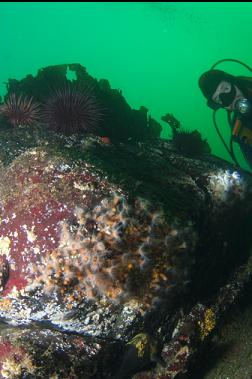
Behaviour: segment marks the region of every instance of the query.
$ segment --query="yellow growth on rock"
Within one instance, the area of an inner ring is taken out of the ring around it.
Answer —
[[[137,351],[138,358],[139,357],[143,357],[146,350],[147,344],[149,343],[149,339],[147,335],[143,333],[141,333],[137,335],[127,344],[133,345],[136,347]]]
[[[8,256],[9,254],[10,248],[10,244],[11,242],[9,238],[7,237],[0,237],[0,255],[4,255]]]
[[[20,354],[13,354],[13,356],[9,358],[5,359],[5,360],[2,365],[2,367],[1,374],[3,378],[10,379],[20,378],[24,373],[29,374],[34,374],[37,368],[38,367],[34,366],[31,358],[28,353],[25,353],[20,351]]]
[[[0,298],[0,310],[7,311],[9,311],[11,309],[12,301],[10,299],[6,298],[2,298],[1,300]]]
[[[210,334],[215,327],[216,323],[216,319],[214,311],[210,308],[208,308],[204,313],[204,315],[202,321],[198,321],[199,329],[200,333],[200,337],[202,341]]]

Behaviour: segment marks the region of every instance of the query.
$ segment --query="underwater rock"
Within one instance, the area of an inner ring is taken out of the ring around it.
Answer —
[[[176,287],[184,287],[193,259],[192,255],[197,241],[197,235],[189,223],[183,225],[183,221],[166,221],[164,213],[158,206],[152,206],[149,201],[136,197],[132,201],[123,189],[113,184],[99,174],[94,166],[86,162],[72,162],[60,157],[49,157],[44,149],[33,149],[21,154],[6,170],[2,176],[1,193],[1,223],[0,246],[1,252],[10,263],[10,274],[2,292],[9,302],[3,301],[3,307],[10,310],[2,317],[18,324],[30,320],[49,319],[69,330],[84,330],[92,335],[115,337],[123,335],[127,331],[121,326],[129,324],[130,320],[135,322],[160,298],[166,297],[166,293],[175,291]],[[73,310],[78,316],[68,317]],[[121,321],[117,327],[117,318]]]
[[[158,364],[154,369],[134,375],[134,379],[157,379],[161,378],[168,379],[173,379],[179,377],[179,374],[183,374],[187,373],[189,364],[195,363],[200,350],[205,349],[205,355],[209,350],[211,340],[218,325],[223,321],[223,317],[227,311],[231,312],[245,288],[251,284],[252,272],[252,257],[250,257],[246,264],[237,269],[233,276],[231,275],[227,284],[219,289],[218,293],[205,305],[198,303],[194,306],[188,314],[180,318],[169,342],[164,344],[160,356],[162,359],[162,364]],[[197,366],[202,366],[202,363],[197,363]]]
[[[193,159],[179,154],[170,142],[157,139],[151,142],[104,144],[99,137],[87,136],[82,139],[77,136],[65,137],[38,127],[0,130],[0,141],[9,141],[1,146],[0,223],[0,254],[3,260],[1,285],[0,318],[21,336],[22,353],[13,351],[11,336],[3,344],[9,355],[0,357],[2,378],[9,376],[16,370],[16,378],[22,378],[23,370],[30,370],[31,378],[36,365],[36,377],[63,376],[62,366],[55,365],[55,372],[45,373],[42,358],[35,354],[48,348],[57,361],[58,342],[49,347],[43,339],[48,334],[40,329],[49,330],[53,338],[89,338],[90,346],[95,346],[98,337],[102,342],[97,354],[101,358],[94,378],[108,378],[118,374],[126,358],[118,347],[135,340],[140,347],[142,342],[135,336],[151,334],[146,350],[151,358],[146,364],[154,363],[151,345],[167,345],[181,317],[181,310],[186,312],[201,302],[204,315],[204,303],[226,284],[231,272],[247,261],[250,246],[251,214],[251,183],[247,177],[223,161],[205,158]],[[77,379],[79,363],[69,358],[75,355],[75,346],[62,344],[62,355],[70,364]],[[143,369],[143,361],[134,359],[134,373]],[[202,336],[209,330],[203,327],[213,319],[207,313],[202,326]],[[8,330],[7,325],[3,325],[0,333],[3,339]],[[38,341],[32,357],[30,345]],[[83,352],[83,360],[89,361],[89,352]],[[117,364],[111,364],[115,353]],[[127,354],[128,360],[137,355]],[[16,144],[22,130],[22,139]],[[85,373],[88,378],[95,374]]]
[[[0,377],[8,379],[25,378],[60,378],[64,379],[75,378],[91,378],[104,379],[109,376],[109,372],[106,371],[106,367],[110,367],[114,364],[112,360],[116,359],[121,350],[120,344],[112,341],[104,341],[97,339],[92,339],[78,335],[67,335],[51,329],[44,328],[40,328],[34,325],[28,328],[22,327],[18,329],[9,327],[4,329],[1,324],[1,330],[0,353],[1,357],[0,370]],[[103,372],[101,376],[99,367],[103,367]]]

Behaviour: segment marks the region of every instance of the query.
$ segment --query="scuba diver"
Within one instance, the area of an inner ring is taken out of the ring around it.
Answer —
[[[241,76],[234,76],[223,71],[214,68],[216,65],[222,62],[231,61],[241,64],[252,71],[246,64],[234,59],[223,59],[215,64],[210,70],[203,73],[199,80],[199,86],[203,94],[207,100],[207,105],[214,110],[214,123],[218,134],[236,165],[239,166],[234,154],[232,142],[237,142],[240,146],[242,152],[251,169],[252,167],[252,78]],[[215,115],[216,111],[221,108],[225,109],[227,111],[228,119],[231,130],[230,146],[229,148],[220,133],[216,123]]]

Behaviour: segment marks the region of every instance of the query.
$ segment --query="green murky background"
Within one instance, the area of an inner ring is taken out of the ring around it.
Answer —
[[[64,2],[38,3],[31,2],[13,3],[1,2],[0,8],[1,51],[0,68],[0,95],[4,94],[5,88],[4,82],[9,78],[21,79],[29,73],[35,74],[39,68],[50,65],[65,63],[81,63],[93,77],[109,79],[111,87],[120,89],[131,106],[138,109],[140,105],[145,105],[149,110],[151,115],[159,121],[162,115],[171,111],[181,122],[183,127],[189,130],[198,129],[210,143],[213,153],[229,160],[229,157],[217,135],[212,123],[212,112],[207,106],[198,86],[198,79],[202,72],[206,71],[217,61],[224,58],[232,58],[239,59],[252,66],[251,38],[252,34],[251,21],[252,3],[225,2],[213,3],[194,2],[186,3],[167,2],[121,3],[100,2],[90,3]],[[234,63],[225,63],[217,67],[236,75],[251,75],[246,69]],[[228,142],[231,131],[225,119],[225,111],[218,111],[218,125]],[[170,137],[170,130],[167,124],[161,122],[163,126],[162,137]],[[240,162],[247,168],[236,145],[235,151]]]

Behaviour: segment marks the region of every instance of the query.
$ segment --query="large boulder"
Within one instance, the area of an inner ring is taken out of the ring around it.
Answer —
[[[236,268],[247,261],[251,244],[251,184],[249,176],[238,172],[225,162],[210,155],[192,159],[177,152],[171,142],[158,139],[150,143],[105,144],[99,137],[86,136],[81,139],[77,136],[67,137],[55,134],[40,127],[2,129],[0,198],[1,210],[0,241],[1,263],[1,289],[0,314],[2,322],[1,353],[1,378],[89,378],[130,377],[136,372],[153,367],[162,348],[173,336],[182,312],[187,312],[215,295]],[[205,317],[205,308],[195,312]],[[129,354],[128,348],[133,346],[134,351]],[[124,367],[130,367],[129,373]]]

